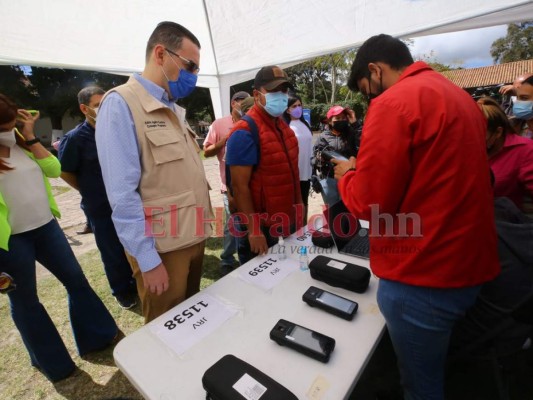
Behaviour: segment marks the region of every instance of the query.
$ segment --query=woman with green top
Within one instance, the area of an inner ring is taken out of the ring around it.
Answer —
[[[38,297],[36,283],[36,260],[40,263],[61,281],[67,291],[70,319],[76,345],[80,356],[107,347],[117,335],[118,329],[113,318],[88,283],[56,219],[60,215],[47,177],[59,177],[61,170],[59,161],[43,147],[33,133],[34,124],[39,116],[17,108],[16,104],[4,95],[0,93],[0,272],[6,273],[13,280],[15,289],[8,292],[12,318],[19,331],[30,357],[31,363],[52,381],[57,381],[69,376],[76,368],[57,330]],[[23,127],[20,134],[15,127],[17,119]]]

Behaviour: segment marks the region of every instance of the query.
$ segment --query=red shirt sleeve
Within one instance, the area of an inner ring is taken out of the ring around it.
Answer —
[[[411,168],[410,147],[413,140],[408,117],[389,105],[380,103],[372,105],[368,112],[362,134],[361,145],[357,158],[356,171],[345,175],[339,182],[339,188],[341,196],[348,209],[361,219],[370,220],[370,205],[379,204],[379,213],[397,214],[410,177]]]

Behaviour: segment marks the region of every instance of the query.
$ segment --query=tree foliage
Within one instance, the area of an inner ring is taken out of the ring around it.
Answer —
[[[86,86],[95,85],[99,86],[106,90],[125,82],[128,77],[90,71],[37,67],[5,66],[0,66],[0,91],[10,97],[21,107],[40,110],[42,116],[51,118],[52,129],[62,130],[62,119],[66,113],[82,116],[78,106],[77,93]]]
[[[356,51],[352,49],[315,58],[286,69],[290,80],[294,85],[297,93],[302,99],[305,108],[311,108],[311,113],[312,125],[315,126],[325,118],[327,112],[332,105],[337,104],[353,108],[359,116],[366,110],[365,100],[351,92],[345,85],[349,75],[351,66],[355,57]]]
[[[436,56],[434,50],[430,50],[429,54],[423,54],[418,56],[417,61],[423,61],[427,63],[433,69],[438,72],[440,72],[457,69],[462,69],[463,61],[458,59],[453,61],[453,65],[445,64],[441,63]]]
[[[345,99],[346,93],[342,89],[347,79],[350,67],[355,56],[355,50],[349,50],[318,57],[291,67],[286,70],[298,93],[306,102],[335,104],[340,97]]]
[[[36,94],[34,93],[30,83],[21,67],[5,65],[0,67],[0,93],[1,93],[7,96],[17,103],[21,108],[32,108],[36,100]]]
[[[106,90],[123,83],[127,80],[127,77],[91,71],[36,67],[32,67],[29,79],[33,88],[37,94],[37,108],[51,119],[53,129],[62,129],[62,118],[67,112],[74,116],[76,115],[81,116],[79,109],[77,98],[77,94],[82,88],[93,85],[99,86]]]
[[[178,105],[185,108],[187,112],[187,119],[190,121],[203,121],[210,122],[214,120],[214,112],[209,89],[198,87],[193,92],[193,93],[185,98],[178,100]]]
[[[525,21],[527,22],[509,24],[507,28],[507,33],[505,37],[500,38],[493,42],[490,50],[493,60],[497,63],[504,63],[516,61],[527,60],[533,58],[533,21]]]

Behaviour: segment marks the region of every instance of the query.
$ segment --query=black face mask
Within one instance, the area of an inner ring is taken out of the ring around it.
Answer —
[[[370,105],[371,101],[379,96],[379,94],[371,93],[370,92],[367,96],[367,100],[369,105]]]
[[[341,134],[345,134],[349,132],[349,122],[346,120],[339,120],[341,121],[337,121],[333,122],[332,126],[334,130],[341,133]]]
[[[370,105],[371,101],[377,97],[384,92],[383,87],[382,78],[382,74],[380,77],[379,89],[379,93],[372,93],[371,90],[371,73],[370,71],[368,75],[369,87],[369,92],[367,95],[368,104]]]

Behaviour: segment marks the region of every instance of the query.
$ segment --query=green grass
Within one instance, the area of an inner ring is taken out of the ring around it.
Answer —
[[[68,318],[66,292],[60,283],[52,276],[46,276],[38,280],[38,291],[41,302],[49,313],[65,343],[79,370],[71,377],[55,384],[50,383],[37,369],[31,367],[28,355],[10,316],[8,297],[0,294],[0,335],[1,339],[0,366],[0,399],[23,400],[78,399],[82,400],[111,399],[119,397],[126,399],[143,399],[115,365],[112,354],[112,348],[90,355],[84,359],[77,356]],[[110,293],[98,251],[94,250],[80,256],[79,261],[92,287],[103,301],[115,319],[120,329],[127,335],[144,326],[139,304],[134,309],[126,311],[121,309]],[[205,288],[220,278],[219,258],[222,248],[222,238],[211,238],[207,241],[204,259],[204,273],[200,287]]]

